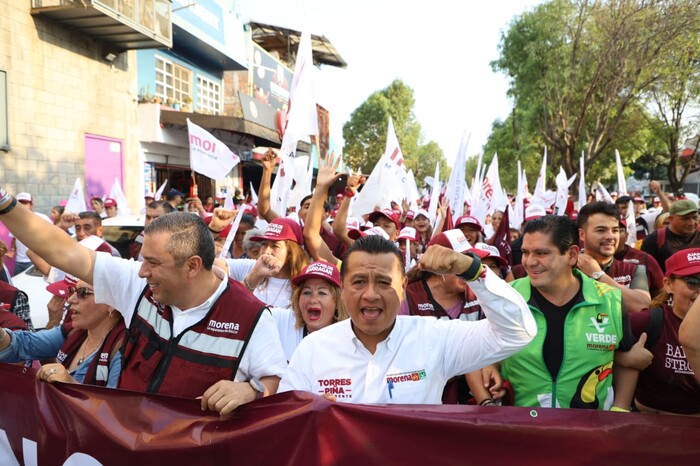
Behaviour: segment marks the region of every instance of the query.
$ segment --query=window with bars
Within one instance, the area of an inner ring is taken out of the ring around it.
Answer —
[[[178,102],[183,102],[186,97],[192,97],[192,71],[163,58],[156,56],[156,85],[155,94],[165,100],[172,99]]]
[[[197,77],[198,88],[197,111],[202,113],[213,114],[221,114],[221,82],[212,80],[201,76]]]

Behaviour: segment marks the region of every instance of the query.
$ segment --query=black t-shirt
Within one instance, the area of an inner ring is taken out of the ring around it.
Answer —
[[[579,282],[579,289],[576,295],[568,302],[561,306],[556,306],[543,297],[536,288],[532,288],[532,297],[535,301],[539,310],[543,313],[547,326],[547,330],[543,346],[543,359],[554,381],[556,379],[563,361],[564,339],[564,324],[567,316],[572,307],[576,304],[584,301],[581,284]]]

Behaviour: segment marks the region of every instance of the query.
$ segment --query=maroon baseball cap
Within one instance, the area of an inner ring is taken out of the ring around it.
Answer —
[[[691,248],[678,251],[665,261],[666,271],[666,277],[670,277],[671,275],[682,276],[688,276],[700,274],[700,248]]]
[[[409,210],[406,215],[406,219],[414,219],[415,215],[415,212],[413,210]]]
[[[457,218],[455,222],[455,227],[458,227],[462,225],[472,225],[476,227],[483,233],[484,231],[482,226],[479,221],[475,217],[468,215],[464,215]]]
[[[107,198],[104,202],[104,207],[116,207],[117,205],[117,201],[111,198]]]
[[[487,257],[490,253],[485,250],[474,248],[472,246],[461,231],[457,229],[453,229],[444,231],[432,238],[426,249],[434,245],[439,245],[463,254],[471,252],[482,258]]]
[[[309,263],[300,273],[292,279],[292,284],[297,287],[303,284],[307,279],[314,278],[318,278],[324,280],[333,285],[340,288],[340,273],[337,267],[326,262],[320,261]]]
[[[501,267],[505,267],[507,265],[507,261],[500,255],[500,251],[494,246],[479,242],[474,245],[472,252],[476,252],[475,250],[485,251],[487,254],[486,256],[482,256],[479,254],[482,259],[489,258],[493,258],[497,260],[501,266]]]
[[[300,245],[304,243],[302,230],[299,224],[293,220],[288,218],[278,218],[269,223],[262,236],[254,236],[249,239],[253,241],[259,241],[270,240],[275,241],[290,240],[295,242]]]
[[[374,224],[378,218],[382,216],[387,218],[395,224],[397,229],[400,229],[400,218],[398,214],[394,211],[390,209],[384,209],[380,211],[374,211],[369,215],[368,220]]]
[[[66,274],[63,280],[58,281],[48,285],[46,288],[47,291],[60,298],[66,299],[70,296],[69,293],[69,287],[75,287],[77,283],[77,278],[71,275]]]

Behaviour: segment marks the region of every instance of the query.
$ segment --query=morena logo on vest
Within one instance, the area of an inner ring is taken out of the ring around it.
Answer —
[[[238,333],[239,329],[239,324],[234,322],[221,322],[211,319],[207,326],[207,331],[229,333],[234,334]]]

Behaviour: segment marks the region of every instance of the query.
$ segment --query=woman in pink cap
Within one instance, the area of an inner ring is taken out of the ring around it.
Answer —
[[[299,274],[308,263],[308,258],[302,247],[303,243],[303,234],[300,225],[289,218],[276,218],[269,223],[263,235],[249,238],[253,241],[258,241],[262,243],[260,254],[257,260],[247,259],[227,259],[229,274],[234,280],[241,281],[255,296],[269,306],[286,308],[290,308],[292,294],[291,279]]]
[[[303,338],[307,335],[348,317],[342,304],[340,294],[340,274],[336,266],[320,261],[311,263],[302,270],[300,274],[292,279],[293,292],[292,297],[292,309],[284,308],[272,308],[271,312],[277,323],[281,341],[287,360],[290,360],[294,351]]]
[[[700,295],[700,247],[678,251],[666,261],[666,274],[663,280],[664,290],[650,303],[650,309],[628,314],[632,330],[637,338],[646,333],[646,348],[654,355],[651,364],[640,373],[635,393],[634,408],[639,411],[649,413],[679,414],[700,416],[700,385],[694,376],[694,368],[689,365],[684,349],[679,340],[679,329],[690,309]]]

